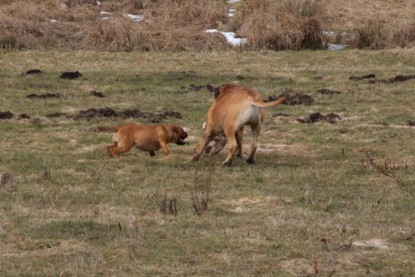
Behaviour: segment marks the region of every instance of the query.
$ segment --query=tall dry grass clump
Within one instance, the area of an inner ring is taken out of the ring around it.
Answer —
[[[247,38],[247,48],[254,49],[270,49],[274,50],[293,49],[301,49],[305,48],[318,49],[322,48],[321,24],[320,19],[324,12],[323,8],[314,1],[304,0],[287,1],[282,3],[269,2],[265,0],[248,0],[241,4],[234,20],[230,25],[239,35]]]
[[[0,34],[0,48],[20,48],[24,49],[61,47],[71,49],[96,49],[116,51],[147,50],[193,50],[218,49],[227,48],[224,38],[207,34],[202,31],[210,28],[214,28],[226,18],[227,6],[223,0],[167,0],[163,1],[151,0],[136,0],[102,1],[99,6],[95,0],[44,0],[23,0],[0,5]],[[135,21],[129,18],[129,14],[140,15],[144,19]]]
[[[377,20],[370,20],[364,25],[356,29],[356,37],[352,42],[354,46],[360,49],[380,49],[400,47],[410,47],[415,46],[415,22],[408,22],[401,25],[396,26],[388,25],[386,22]]]

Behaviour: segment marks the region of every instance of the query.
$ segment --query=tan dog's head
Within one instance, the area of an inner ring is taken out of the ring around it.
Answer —
[[[173,133],[171,138],[171,142],[173,142],[179,145],[183,145],[185,144],[185,140],[188,136],[188,134],[185,129],[177,125],[170,125],[170,127]]]

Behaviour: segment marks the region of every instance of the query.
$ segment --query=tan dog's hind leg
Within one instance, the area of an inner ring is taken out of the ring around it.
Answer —
[[[114,141],[113,145],[110,145],[106,147],[107,149],[108,154],[113,157],[114,157],[113,152],[112,154],[112,149],[117,147],[117,143],[115,142]]]
[[[117,154],[128,152],[132,147],[132,145],[129,145],[124,143],[120,143],[116,146],[110,146],[108,147],[108,151],[112,157],[116,157]]]
[[[236,134],[236,139],[238,147],[237,148],[236,155],[238,158],[242,158],[242,148],[243,132],[243,126],[241,129],[240,128]]]
[[[229,144],[229,151],[228,155],[226,159],[223,163],[223,165],[227,165],[227,166],[231,165],[237,151],[238,145],[238,143],[236,137],[236,133],[232,130],[234,129],[230,127],[225,130],[225,135]]]
[[[251,164],[255,163],[255,156],[257,148],[257,142],[260,132],[260,125],[251,125],[252,134],[251,151],[249,156],[247,160],[245,161],[249,164]]]
[[[192,161],[198,161],[200,157],[205,150],[211,140],[212,139],[210,135],[205,131],[202,136],[198,143],[198,144],[195,150],[195,154],[193,156]]]

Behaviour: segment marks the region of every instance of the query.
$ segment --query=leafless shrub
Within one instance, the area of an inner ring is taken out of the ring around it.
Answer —
[[[212,178],[217,168],[217,165],[215,156],[210,156],[208,162],[208,166],[207,171],[203,177],[204,178],[200,178],[199,172],[199,168],[196,169],[195,177],[193,187],[191,194],[192,202],[192,206],[196,214],[200,215],[209,209],[208,208],[210,200],[210,193],[212,182]]]

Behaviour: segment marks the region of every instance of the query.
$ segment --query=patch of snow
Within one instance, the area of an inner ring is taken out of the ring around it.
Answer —
[[[101,5],[101,2],[97,0],[96,1],[97,5]]]
[[[322,31],[322,35],[327,36],[335,36],[335,32],[331,31]]]
[[[234,46],[241,46],[245,44],[246,42],[246,38],[235,38],[235,33],[233,32],[225,32],[219,31],[216,29],[209,29],[204,32],[211,33],[221,33],[226,39],[228,43]]]
[[[55,19],[50,19],[51,24],[52,23],[56,23],[58,21]]]
[[[106,17],[101,17],[101,20],[109,20],[109,17],[105,16]]]
[[[126,16],[133,20],[134,21],[138,22],[143,20],[144,18],[144,17],[140,15],[127,14],[124,16]]]
[[[344,44],[337,44],[327,43],[327,49],[333,51],[337,51],[342,50],[348,47],[348,45]]]
[[[102,11],[99,13],[102,15],[110,15],[111,13],[110,12]]]
[[[228,0],[228,3],[231,4],[237,3],[241,0]]]

